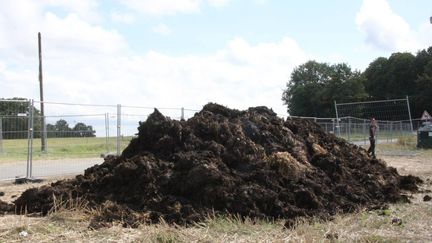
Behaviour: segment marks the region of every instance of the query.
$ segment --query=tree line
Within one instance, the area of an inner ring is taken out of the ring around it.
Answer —
[[[397,99],[409,96],[412,118],[420,117],[424,110],[432,111],[432,46],[430,48],[419,51],[414,55],[410,53],[393,53],[389,58],[380,57],[371,62],[364,71],[352,70],[350,66],[345,63],[331,64],[318,62],[311,60],[295,68],[292,73],[283,93],[282,98],[289,114],[295,116],[335,117],[334,100],[339,103],[376,100]]]
[[[28,100],[24,98],[16,98],[8,99],[0,98],[0,130],[3,139],[16,139],[27,138],[28,123],[29,105]],[[53,124],[46,124],[47,136],[49,138],[74,137],[95,137],[96,132],[91,125],[87,125],[81,121],[77,123],[71,128],[65,119],[60,119]],[[33,136],[36,138],[40,138],[42,134],[41,123],[41,112],[33,106]]]
[[[54,124],[48,124],[46,125],[47,135],[48,138],[53,137],[93,137],[97,136],[95,135],[96,131],[94,130],[92,126],[86,124],[81,122],[76,123],[72,129],[69,125],[66,120],[60,119]]]

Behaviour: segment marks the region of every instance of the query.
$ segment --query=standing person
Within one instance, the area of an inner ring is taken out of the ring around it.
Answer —
[[[370,146],[367,152],[368,152],[368,154],[373,156],[374,158],[375,156],[375,149],[376,135],[376,131],[378,127],[378,126],[374,117],[371,117],[370,119],[369,134]]]

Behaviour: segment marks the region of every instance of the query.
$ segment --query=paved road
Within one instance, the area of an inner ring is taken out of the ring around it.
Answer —
[[[74,159],[52,160],[41,160],[33,161],[33,168],[32,172],[33,177],[37,178],[54,176],[67,175],[79,174],[83,173],[85,169],[94,165],[99,164],[103,162],[103,158],[83,158],[79,159]],[[0,181],[5,180],[9,180],[13,179],[17,176],[25,177],[26,175],[27,161],[19,161],[17,162],[8,162],[0,163]]]

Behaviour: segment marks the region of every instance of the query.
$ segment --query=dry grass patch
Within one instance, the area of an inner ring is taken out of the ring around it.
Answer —
[[[432,193],[425,192],[411,195],[412,204],[394,204],[383,210],[365,211],[344,215],[338,215],[331,221],[326,222],[316,219],[309,220],[299,219],[293,229],[284,228],[284,221],[273,221],[248,219],[242,220],[234,216],[228,217],[216,216],[210,217],[205,221],[189,227],[174,225],[169,225],[163,222],[153,225],[141,225],[137,228],[125,228],[121,226],[123,222],[117,222],[111,227],[96,230],[89,228],[90,219],[96,212],[87,210],[85,205],[77,201],[66,203],[59,200],[57,208],[46,217],[31,217],[12,215],[0,216],[0,243],[13,242],[432,242],[432,202],[423,202],[423,195]],[[405,157],[383,157],[388,164],[397,168],[403,174],[414,174],[420,176],[424,180],[432,178],[432,167],[429,157],[425,156]],[[0,184],[0,190],[6,193],[2,200],[9,195],[18,195],[27,188],[42,185],[40,184],[14,185],[10,184]],[[427,182],[422,187],[423,191],[432,190],[432,183]],[[19,236],[22,231],[28,232],[28,236]]]
[[[432,241],[432,227],[431,223],[432,212],[430,203],[415,203],[411,204],[399,204],[391,205],[387,210],[364,211],[347,215],[337,215],[334,220],[327,222],[316,220],[298,220],[295,229],[285,229],[283,221],[252,220],[252,219],[241,220],[236,217],[211,217],[201,223],[188,227],[167,224],[163,222],[153,225],[141,225],[136,229],[122,227],[120,222],[108,228],[93,230],[88,227],[90,215],[86,212],[80,211],[62,210],[52,213],[47,217],[41,218],[36,218],[21,216],[8,216],[0,217],[0,242],[48,242],[52,241],[61,242],[427,242]],[[23,231],[29,232],[26,237],[18,235]],[[396,217],[402,223],[395,222]]]

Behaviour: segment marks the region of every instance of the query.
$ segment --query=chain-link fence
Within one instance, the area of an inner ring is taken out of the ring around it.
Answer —
[[[22,100],[0,100],[0,180],[9,180],[18,177],[30,178],[83,173],[86,168],[102,162],[104,157],[111,154],[118,155],[128,145],[130,140],[137,134],[139,121],[143,121],[156,109],[151,107],[112,105],[97,105],[44,102],[45,110],[44,117],[39,111],[40,101]],[[174,119],[187,119],[199,110],[179,108],[158,108],[163,114]]]
[[[0,104],[0,180],[9,180],[18,177],[32,178],[82,173],[86,168],[102,162],[104,156],[112,154],[117,155],[128,145],[130,141],[138,132],[139,121],[145,121],[149,115],[154,111],[153,107],[114,105],[97,105],[44,102],[45,110],[44,116],[39,112],[40,102],[20,99],[8,100],[1,99]],[[369,124],[368,120],[351,117],[334,118],[296,117],[298,118],[312,120],[321,126],[326,132],[334,134],[360,146],[369,145],[368,134]],[[414,141],[410,121],[386,121],[378,120],[379,127],[377,143],[404,143],[411,146]],[[199,109],[172,108],[158,108],[164,115],[177,120],[191,118]],[[417,129],[421,124],[421,120],[412,120],[413,128]]]
[[[333,133],[347,140],[347,141],[355,143],[359,145],[368,143],[369,137],[369,128],[370,120],[351,117],[340,118],[337,123],[335,118],[328,122],[324,122],[319,120],[316,122],[329,133]],[[420,126],[421,122],[418,118],[417,120],[391,121],[386,121],[378,120],[377,123],[378,124],[377,139],[383,143],[399,142],[400,143],[414,143],[415,134],[411,129],[411,121],[415,130]]]
[[[338,136],[345,138],[345,139],[358,145],[364,145],[368,144],[369,130],[369,119],[373,118],[378,122],[377,143],[387,146],[381,146],[392,150],[399,147],[404,149],[409,148],[415,148],[416,144],[416,131],[421,124],[421,120],[412,119],[409,102],[409,97],[407,96],[401,99],[381,100],[357,102],[345,103],[337,103],[335,100],[335,114],[338,119],[336,119],[337,126],[335,130]],[[397,146],[388,146],[388,144],[392,144]]]
[[[29,100],[17,99],[6,100],[0,99],[0,179],[8,178],[12,176],[18,176],[22,177],[29,176],[29,159],[31,156],[29,148],[31,145],[31,132],[32,126],[30,117],[33,115],[34,111]]]

